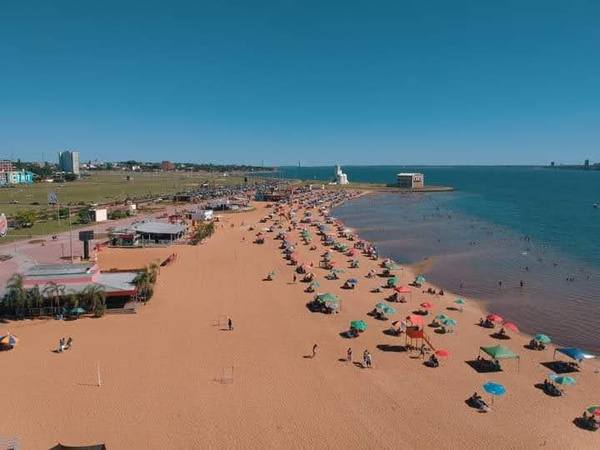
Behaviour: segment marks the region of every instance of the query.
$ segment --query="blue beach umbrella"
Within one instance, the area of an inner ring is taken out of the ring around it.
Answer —
[[[552,382],[554,382],[560,385],[565,385],[572,386],[576,385],[576,381],[573,377],[569,376],[559,375],[552,373],[547,375],[549,376],[548,377],[554,381]]]
[[[537,334],[534,336],[534,340],[541,343],[546,344],[552,343],[551,342],[551,338],[544,334]]]
[[[457,325],[457,321],[453,319],[449,318],[446,319],[441,321],[441,323],[445,326],[452,326],[452,327]]]
[[[485,382],[487,383],[483,384],[483,389],[488,393],[492,395],[492,405],[493,403],[494,396],[500,396],[506,393],[506,389],[502,384],[491,382]]]
[[[350,279],[346,281],[349,283],[352,284],[358,284],[358,280],[356,279]]]
[[[554,351],[557,352],[562,353],[577,361],[581,361],[587,359],[592,359],[596,357],[595,355],[588,353],[581,349],[576,347],[565,347],[561,348],[558,348]]]

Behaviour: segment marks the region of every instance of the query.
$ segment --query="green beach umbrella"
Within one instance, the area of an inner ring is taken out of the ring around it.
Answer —
[[[461,305],[465,305],[467,303],[461,298],[459,298],[455,300],[454,303],[457,304]]]
[[[391,315],[397,314],[395,308],[392,307],[387,305],[383,305],[385,306],[384,311],[386,314]]]
[[[320,283],[316,281],[314,281],[310,283],[310,286],[314,287],[312,288],[316,288],[320,287]]]
[[[366,331],[367,327],[367,324],[362,320],[356,320],[351,322],[350,323],[350,328],[356,329],[360,331]]]
[[[389,264],[385,264],[385,268],[389,270],[398,270],[402,267],[394,263],[387,263]]]
[[[545,344],[549,344],[551,341],[550,337],[544,334],[537,334],[534,336],[534,340],[541,343]]]
[[[379,309],[383,309],[382,310],[388,305],[386,305],[383,303],[380,302],[375,304],[375,308]]]
[[[441,323],[445,326],[455,326],[457,325],[457,321],[453,319],[447,318],[449,319],[442,320]]]
[[[556,383],[560,385],[563,385],[574,386],[576,383],[575,379],[570,376],[561,375],[557,375],[553,373],[552,373],[547,376],[551,379]]]
[[[388,286],[392,286],[398,284],[400,282],[396,277],[392,277],[387,280],[387,284]]]
[[[445,320],[450,319],[449,317],[442,313],[443,314],[438,314],[440,315],[435,316],[435,319],[442,321]]]
[[[424,276],[420,275],[419,275],[414,279],[418,282],[425,282],[426,280]]]
[[[327,302],[337,302],[339,298],[337,298],[339,297],[329,293],[324,293],[326,294],[321,294],[317,297],[320,301]]]

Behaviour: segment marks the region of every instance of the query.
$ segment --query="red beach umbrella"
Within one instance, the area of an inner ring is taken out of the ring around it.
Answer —
[[[420,304],[420,306],[426,309],[430,309],[433,308],[434,305],[432,303],[428,302],[424,302]]]
[[[521,332],[520,331],[516,325],[514,323],[510,322],[505,322],[503,325],[504,327],[517,333]]]
[[[395,291],[399,293],[408,293],[412,292],[405,286],[398,286],[394,288]]]
[[[496,321],[502,321],[503,319],[502,317],[496,314],[490,314],[486,316],[486,319],[493,322]]]
[[[450,352],[446,350],[439,350],[435,352],[436,355],[440,357],[447,357],[451,356]]]

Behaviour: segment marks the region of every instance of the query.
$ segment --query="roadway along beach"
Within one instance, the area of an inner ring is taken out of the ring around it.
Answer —
[[[154,448],[425,448],[599,448],[600,435],[577,428],[572,422],[590,405],[599,402],[599,376],[589,361],[576,376],[579,385],[567,388],[567,395],[552,399],[533,385],[543,382],[550,370],[539,363],[552,360],[553,347],[539,353],[522,347],[531,337],[517,335],[503,342],[490,337],[490,330],[475,325],[484,313],[471,298],[464,312],[446,311],[456,297],[448,291],[442,298],[415,290],[408,304],[393,304],[399,313],[387,323],[365,315],[390,292],[370,293],[386,279],[364,277],[371,268],[380,271],[379,262],[360,256],[361,269],[348,269],[347,257],[335,251],[334,257],[346,271],[341,280],[325,280],[325,269],[314,269],[320,292],[330,292],[341,297],[341,313],[329,315],[309,312],[305,305],[314,295],[303,292],[307,284],[292,284],[294,268],[284,259],[274,233],[268,233],[264,246],[252,243],[256,232],[247,230],[269,212],[264,203],[256,203],[256,211],[225,216],[214,236],[201,245],[150,249],[109,249],[98,254],[102,269],[139,267],[177,252],[177,262],[160,270],[154,298],[135,315],[111,315],[98,319],[86,318],[74,321],[37,320],[0,324],[0,335],[9,330],[21,339],[19,346],[0,355],[3,372],[0,393],[4,407],[0,436],[18,436],[23,448],[48,448],[60,441],[68,445],[105,442],[109,449]],[[391,321],[408,316],[423,300],[434,303],[433,315],[446,312],[459,322],[454,333],[440,335],[426,329],[435,347],[453,354],[436,369],[425,367],[417,352],[398,352],[406,338],[384,334]],[[503,344],[521,355],[519,369],[516,361],[502,361],[503,372],[479,374],[464,362],[475,359],[481,346]],[[490,413],[481,414],[464,403],[475,390],[489,400],[480,387],[486,381],[503,383],[508,392],[495,400]],[[373,369],[362,369],[344,361],[349,346],[358,361],[366,348],[373,354]],[[325,247],[315,238],[316,251],[299,244],[300,261],[317,265]],[[352,320],[365,320],[369,328],[355,340],[340,337]],[[61,354],[52,353],[62,335],[74,337],[74,348]],[[403,284],[408,284],[416,275],[407,267],[398,273]],[[346,277],[360,280],[355,290],[340,289]],[[315,342],[319,347],[315,359],[305,358]],[[300,227],[289,234],[292,242],[300,242]],[[278,273],[274,281],[263,281],[271,269]],[[233,318],[234,331],[226,331],[226,317]],[[102,385],[96,386],[99,365]]]

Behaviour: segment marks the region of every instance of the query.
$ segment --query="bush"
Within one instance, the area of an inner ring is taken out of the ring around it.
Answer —
[[[70,182],[77,180],[78,178],[76,174],[68,173],[64,175],[64,177],[65,181]]]
[[[15,214],[14,219],[18,224],[18,226],[22,228],[27,227],[31,227],[35,221],[37,216],[36,211],[32,210],[23,210],[25,211],[20,211]]]

